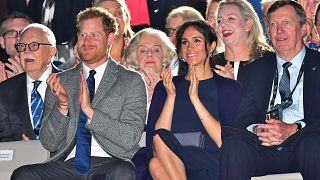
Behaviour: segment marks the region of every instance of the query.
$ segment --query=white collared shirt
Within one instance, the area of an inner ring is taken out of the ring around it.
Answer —
[[[297,122],[301,123],[302,127],[305,127],[306,123],[302,121],[300,121],[304,119],[303,95],[303,78],[304,76],[303,73],[298,84],[295,90],[292,95],[292,99],[293,101],[292,105],[287,108],[286,107],[283,111],[283,119],[282,121],[288,124],[292,124]],[[306,52],[306,50],[304,46],[303,48],[290,62],[293,64],[288,68],[290,75],[290,90],[292,91],[297,82],[298,77],[300,69],[304,59]],[[276,56],[277,63],[278,77],[278,86],[283,73],[283,70],[282,66],[286,61],[282,59],[278,56]],[[278,87],[274,105],[282,103],[281,102],[281,97],[279,92],[279,88]],[[271,90],[270,95],[269,106],[272,99],[274,86],[272,84],[272,88]],[[252,128],[257,125],[260,125],[258,124],[253,124],[249,126],[246,129],[252,132]],[[269,109],[270,111],[270,105],[269,107],[268,111]]]
[[[110,155],[103,150],[97,142],[93,136],[92,135],[91,148],[91,156],[100,157],[110,157]],[[109,61],[109,60],[107,61],[96,68],[94,69],[96,72],[95,76],[94,74],[95,82],[95,94],[97,90],[102,78],[106,68]],[[89,75],[89,72],[91,69],[83,63],[83,73],[85,78],[87,79]],[[66,161],[74,157],[75,157],[76,149],[76,145],[68,156],[65,161]],[[87,123],[91,123],[91,119],[87,119]]]
[[[47,69],[41,76],[38,80],[42,81],[41,82],[37,89],[44,103],[46,89],[47,87],[46,81],[49,76],[52,72],[52,65],[50,64]],[[31,107],[31,94],[34,87],[34,83],[32,82],[37,81],[33,79],[27,74],[26,78],[27,80],[27,87],[28,105],[29,113],[31,121],[32,127],[34,128],[33,120],[32,116]]]
[[[303,96],[303,78],[304,77],[303,73],[299,81],[296,88],[292,95],[292,99],[293,101],[292,105],[288,107],[283,110],[283,122],[290,124],[292,124],[296,122],[304,119]],[[293,64],[288,68],[290,75],[290,90],[292,91],[297,82],[298,77],[301,66],[306,53],[306,51],[305,46],[290,62]],[[276,56],[277,60],[277,67],[279,75],[278,78],[278,82],[279,84],[283,73],[283,69],[282,66],[286,61],[282,59],[278,56]],[[281,104],[281,97],[279,92],[279,88],[278,87],[275,100],[275,104]],[[272,87],[271,95],[272,97],[273,88],[275,87]],[[271,96],[270,98],[269,105],[272,98]],[[303,127],[305,126],[304,122],[303,124],[302,122]]]

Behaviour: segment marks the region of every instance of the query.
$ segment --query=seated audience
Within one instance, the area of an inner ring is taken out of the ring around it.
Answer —
[[[161,71],[164,66],[170,66],[171,61],[176,55],[175,48],[166,35],[161,31],[154,29],[148,28],[140,31],[132,38],[125,50],[124,57],[124,64],[128,67],[138,71],[142,74],[146,83],[148,92],[148,102],[150,102],[153,94],[154,88],[160,79],[160,75]]]
[[[53,74],[49,76],[47,83],[50,89],[46,93],[45,108],[43,121],[40,131],[41,136],[40,140],[43,146],[51,153],[51,157],[46,163],[23,166],[14,171],[10,179],[57,179],[61,180],[80,179],[135,179],[135,169],[130,160],[139,147],[138,143],[140,139],[144,126],[147,102],[145,86],[142,77],[137,73],[126,69],[111,58],[109,53],[117,31],[117,24],[115,18],[103,8],[92,7],[80,12],[77,16],[78,39],[77,46],[77,52],[83,61],[74,68],[59,74]]]
[[[52,64],[53,59],[56,52],[56,42],[54,34],[50,29],[43,25],[34,23],[27,26],[21,32],[21,39],[16,45],[16,49],[19,54],[22,67],[25,72],[19,74],[1,83],[0,84],[0,142],[6,141],[33,140],[39,138],[39,132],[44,105],[45,92],[47,87],[46,81],[49,75],[53,72],[59,72]]]
[[[261,8],[263,19],[264,24],[262,25],[264,25],[265,35],[266,38],[268,43],[271,44],[269,37],[267,33],[267,25],[268,21],[267,16],[267,12],[269,8],[276,0],[261,0],[260,4],[261,6]]]
[[[206,18],[206,19],[208,23],[214,30],[217,34],[216,30],[217,30],[216,22],[218,20],[216,19],[218,6],[219,6],[219,2],[222,0],[207,0]],[[218,38],[217,45],[215,53],[216,54],[220,52],[224,51],[224,47],[223,43],[220,38]]]
[[[316,32],[316,28],[314,24],[315,19],[313,18],[316,16],[314,16],[316,9],[317,4],[320,2],[320,0],[298,0],[298,1],[302,6],[304,9],[306,13],[307,19],[308,31],[305,36],[305,42],[306,46],[312,49],[319,50],[320,48],[320,43],[317,31]]]
[[[119,26],[118,33],[115,38],[114,42],[111,49],[110,56],[115,60],[120,63],[123,63],[122,58],[124,53],[124,49],[129,41],[132,37],[134,33],[133,32],[131,28],[130,23],[131,17],[127,6],[124,0],[98,0],[94,3],[94,7],[95,6],[103,7],[115,17],[117,22]]]
[[[320,148],[320,140],[319,121],[320,113],[319,109],[320,95],[320,73],[319,69],[320,65],[320,53],[305,47],[303,38],[307,30],[307,24],[306,15],[301,5],[294,1],[288,0],[281,0],[272,4],[268,11],[268,30],[275,52],[267,55],[254,62],[250,63],[244,70],[243,85],[244,93],[240,104],[236,126],[243,129],[243,133],[233,136],[225,138],[220,152],[221,174],[221,180],[247,180],[254,176],[260,176],[270,174],[301,172],[304,180],[311,180],[320,179],[320,156],[318,152]]]
[[[183,24],[179,29],[177,33],[177,51],[180,58],[184,58],[188,65],[188,73],[184,76],[173,77],[171,72],[168,68],[161,72],[162,82],[156,86],[150,108],[147,129],[147,146],[149,153],[154,152],[149,167],[153,179],[218,179],[219,172],[218,153],[221,142],[221,126],[233,124],[238,103],[241,93],[240,85],[236,81],[216,75],[211,71],[209,63],[210,54],[214,53],[216,46],[217,38],[212,28],[205,21],[191,21]],[[190,139],[183,142],[183,138],[192,138],[192,142]]]
[[[2,49],[3,47],[4,51],[4,55],[0,61],[0,82],[23,72],[20,61],[18,55],[18,53],[15,48],[15,44],[19,41],[21,30],[33,21],[29,18],[29,17],[22,13],[18,12],[12,12],[12,13],[6,16],[2,21],[0,27],[0,44]]]
[[[195,9],[191,7],[186,6],[182,6],[172,10],[168,15],[166,19],[166,32],[172,43],[176,46],[176,33],[180,26],[184,23],[188,21],[203,20],[205,20],[204,19],[200,12]],[[172,70],[173,76],[181,75],[185,75],[188,70],[188,67],[184,60],[179,60],[177,56],[175,57],[174,57],[171,63]]]
[[[222,76],[237,79],[241,81],[241,71],[246,65],[262,56],[268,52],[272,51],[272,48],[266,43],[266,39],[263,35],[263,31],[257,15],[252,6],[248,1],[244,0],[224,0],[220,2],[218,9],[217,22],[217,34],[222,40],[225,45],[225,51],[212,57],[211,62],[211,67],[216,70],[214,71],[218,74]]]
[[[315,31],[316,29],[318,39],[319,39],[320,31],[320,3],[318,3],[318,4],[315,11],[314,17],[314,21]],[[314,49],[320,51],[320,48],[316,49],[316,48]],[[319,44],[318,44],[317,45],[319,48],[320,46]]]

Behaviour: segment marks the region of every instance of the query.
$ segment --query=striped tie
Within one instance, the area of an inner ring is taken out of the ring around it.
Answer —
[[[281,104],[283,109],[287,108],[288,107],[292,104],[292,97],[289,98],[288,96],[289,96],[291,92],[290,87],[290,74],[288,68],[293,64],[289,62],[285,62],[287,63],[284,63],[282,67],[283,67],[283,74],[280,80],[279,86],[279,90],[281,98]]]
[[[34,83],[34,87],[31,94],[31,109],[33,122],[34,128],[34,133],[36,137],[36,139],[39,139],[39,132],[41,124],[41,120],[43,112],[44,104],[42,99],[37,89],[39,86],[41,82],[42,81],[37,80],[32,83]]]

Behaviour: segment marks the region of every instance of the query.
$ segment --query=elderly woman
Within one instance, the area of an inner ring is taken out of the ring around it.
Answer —
[[[263,35],[263,31],[257,15],[252,6],[248,1],[244,0],[224,0],[219,3],[217,19],[217,34],[222,40],[225,46],[225,51],[212,57],[211,62],[211,67],[214,68],[216,73],[222,76],[237,79],[241,81],[241,71],[244,66],[269,52],[274,50],[266,43],[266,39]]]
[[[148,102],[150,102],[152,97],[154,88],[160,79],[161,68],[169,66],[174,56],[176,56],[175,48],[168,38],[164,32],[154,29],[150,28],[146,28],[138,32],[130,41],[128,45],[125,50],[123,60],[125,65],[129,68],[139,71],[143,76],[147,85],[148,93]]]
[[[191,21],[183,24],[179,29],[177,33],[177,51],[180,58],[184,58],[188,65],[188,73],[184,76],[179,76],[172,78],[171,70],[165,69],[161,72],[162,82],[157,84],[150,107],[147,128],[147,148],[151,158],[149,166],[150,172],[154,180],[161,179],[211,179],[218,180],[219,173],[218,152],[222,142],[221,137],[221,126],[233,124],[236,110],[241,93],[241,89],[239,83],[233,80],[216,75],[211,71],[209,63],[210,54],[214,52],[216,47],[217,39],[213,29],[204,21]]]
[[[121,63],[125,47],[133,35],[134,34],[131,28],[130,23],[131,17],[127,6],[124,0],[97,0],[94,4],[94,6],[97,6],[105,8],[108,11],[115,17],[117,22],[119,26],[119,30],[117,35],[114,41],[110,54],[113,59]]]

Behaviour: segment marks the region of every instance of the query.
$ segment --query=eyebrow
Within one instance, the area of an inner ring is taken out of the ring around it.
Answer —
[[[204,39],[204,37],[202,36],[193,36],[195,37],[191,37],[191,39],[196,39],[197,38]],[[186,39],[188,38],[182,37],[182,39]]]

